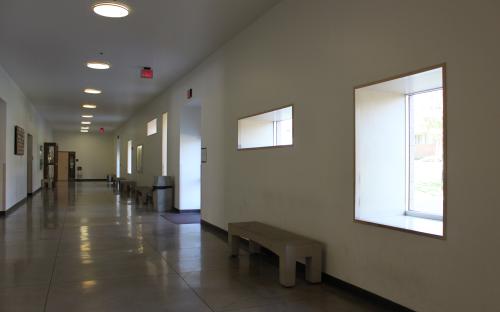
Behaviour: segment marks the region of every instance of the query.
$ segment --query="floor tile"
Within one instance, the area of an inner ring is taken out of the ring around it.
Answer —
[[[178,312],[189,311],[210,311],[207,305],[177,276],[158,276],[144,279],[128,279],[124,280],[86,281],[78,283],[64,283],[53,287],[49,294],[47,308],[48,312],[67,311],[69,306],[73,312],[84,311],[118,311],[122,312],[133,311],[174,311]]]
[[[199,224],[173,224],[148,208],[137,208],[133,200],[116,195],[107,183],[97,182],[59,183],[56,189],[39,192],[6,218],[0,218],[0,312],[33,311],[121,311],[171,311],[182,312],[229,311],[264,312],[299,311],[304,312],[327,311],[388,311],[381,307],[344,291],[324,285],[312,285],[306,282],[302,272],[297,273],[297,285],[292,288],[284,288],[279,283],[278,269],[273,258],[266,254],[251,255],[242,247],[238,257],[230,257],[226,237],[215,234]]]
[[[45,300],[48,288],[48,284],[46,285],[28,286],[24,286],[4,288],[0,288],[0,311],[19,312],[40,312],[44,310]]]

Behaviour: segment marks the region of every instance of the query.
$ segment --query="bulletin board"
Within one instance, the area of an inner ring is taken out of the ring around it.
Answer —
[[[17,155],[24,155],[25,135],[24,129],[18,126],[15,126],[15,133],[14,144],[15,142],[14,150],[14,154]]]

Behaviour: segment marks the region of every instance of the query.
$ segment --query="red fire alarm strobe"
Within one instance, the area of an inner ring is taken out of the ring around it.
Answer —
[[[105,129],[101,127],[99,130],[99,131],[102,135],[103,133],[104,135]]]
[[[151,67],[143,67],[141,71],[141,78],[150,79],[154,78],[153,77],[153,69],[152,71]]]

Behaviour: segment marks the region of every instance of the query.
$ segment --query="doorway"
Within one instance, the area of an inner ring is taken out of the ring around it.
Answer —
[[[201,105],[196,102],[191,102],[182,108],[180,122],[180,165],[179,188],[179,210],[200,210],[201,206]]]
[[[69,177],[69,152],[62,151],[58,151],[58,160],[57,173],[58,181],[68,181]]]
[[[32,135],[28,133],[27,136],[27,188],[27,193],[28,195],[32,195],[33,191],[33,137]]]
[[[76,171],[75,173],[76,165],[76,152],[68,152],[69,162],[69,171],[68,176],[70,181],[74,181],[76,178]]]
[[[0,97],[0,211],[5,211],[6,207],[6,104]]]

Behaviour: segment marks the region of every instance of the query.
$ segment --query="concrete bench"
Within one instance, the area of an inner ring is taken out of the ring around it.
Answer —
[[[237,256],[239,253],[239,241],[241,237],[249,240],[250,253],[255,253],[260,251],[260,245],[279,255],[279,273],[280,283],[286,287],[291,287],[295,285],[296,273],[296,263],[297,259],[305,259],[306,271],[306,281],[313,283],[321,283],[322,261],[322,244],[311,239],[258,222],[243,222],[239,223],[229,223],[228,230],[229,242],[232,256]]]
[[[137,187],[135,190],[135,198],[137,203],[140,203],[147,204],[150,202],[152,202],[152,194],[153,188],[151,187],[146,187],[140,186],[142,187]]]

